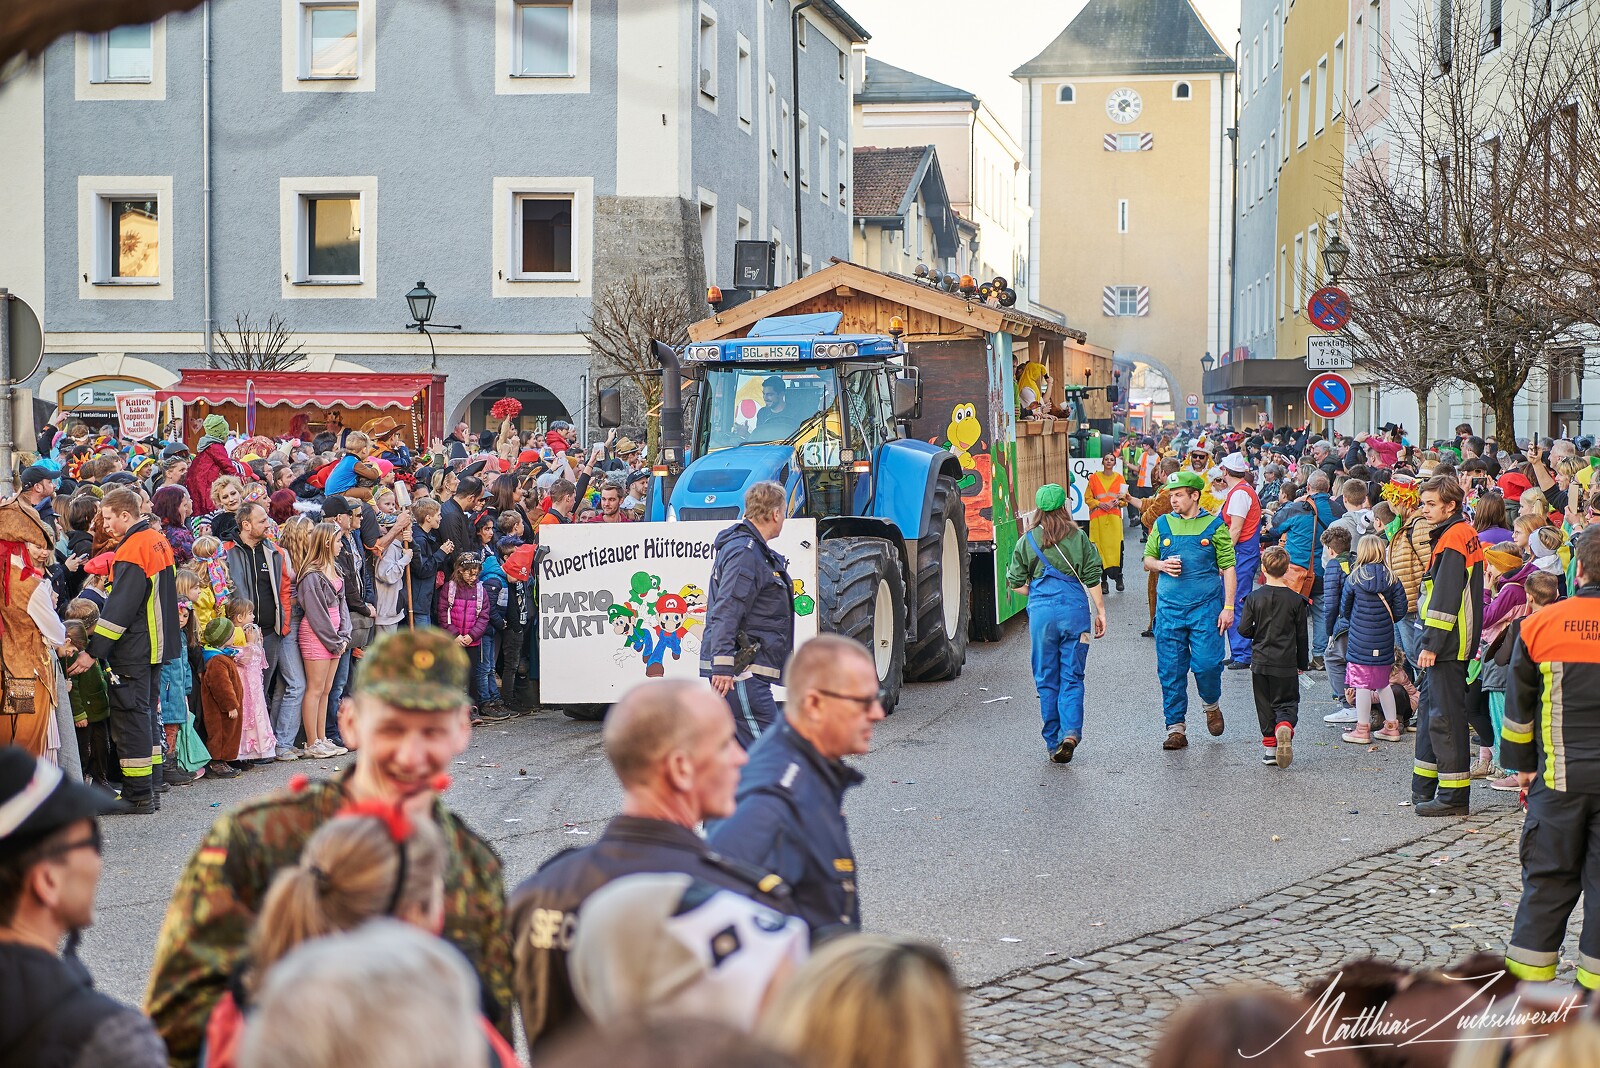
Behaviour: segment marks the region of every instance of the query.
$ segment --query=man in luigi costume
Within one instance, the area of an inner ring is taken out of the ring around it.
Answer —
[[[0,1063],[19,1068],[68,1064],[85,1068],[165,1068],[166,1051],[150,1022],[140,1013],[96,991],[75,950],[79,933],[94,922],[95,898],[102,870],[100,817],[129,809],[108,792],[77,782],[52,763],[36,758],[19,746],[0,747],[0,1052]]]
[[[1183,469],[1166,480],[1173,511],[1158,518],[1147,541],[1143,561],[1145,569],[1158,575],[1156,619],[1154,627],[1166,733],[1163,750],[1187,748],[1188,675],[1193,670],[1210,734],[1219,737],[1225,728],[1220,703],[1224,651],[1223,636],[1233,622],[1236,580],[1234,550],[1226,523],[1200,508],[1200,496],[1206,486],[1203,475]]]
[[[306,840],[350,803],[374,801],[399,807],[414,819],[432,818],[442,833],[448,849],[442,937],[460,950],[479,977],[486,1016],[509,1037],[511,1020],[511,958],[504,922],[505,896],[500,859],[442,800],[454,759],[466,750],[471,737],[467,655],[450,635],[432,627],[383,634],[359,664],[353,695],[344,701],[339,714],[343,737],[354,743],[354,766],[325,781],[311,782],[298,775],[286,790],[250,801],[215,821],[179,880],[160,934],[145,1005],[167,1044],[171,1064],[183,1068],[197,1063],[206,1020],[248,949],[250,930],[276,872],[297,863]]]

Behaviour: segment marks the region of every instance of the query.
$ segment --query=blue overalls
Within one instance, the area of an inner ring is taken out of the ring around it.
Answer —
[[[1243,600],[1253,589],[1260,559],[1260,527],[1249,538],[1234,542],[1236,582],[1234,623],[1230,626],[1227,637],[1230,658],[1235,662],[1249,665],[1252,655],[1252,642],[1238,633],[1237,624],[1243,613]]]
[[[1216,560],[1213,537],[1225,524],[1216,516],[1198,534],[1182,535],[1173,533],[1165,514],[1156,521],[1160,560],[1178,558],[1183,565],[1178,578],[1162,572],[1158,574],[1156,619],[1154,629],[1158,660],[1158,677],[1162,686],[1164,719],[1168,729],[1186,720],[1188,701],[1188,675],[1192,666],[1201,700],[1208,705],[1219,702],[1224,644],[1216,624],[1223,607],[1224,582]]]
[[[1053,751],[1066,736],[1081,741],[1084,715],[1084,680],[1092,617],[1087,593],[1080,580],[1055,568],[1042,551],[1031,530],[1026,539],[1043,566],[1043,575],[1029,584],[1028,612],[1032,654],[1032,668],[1041,707],[1044,742]]]

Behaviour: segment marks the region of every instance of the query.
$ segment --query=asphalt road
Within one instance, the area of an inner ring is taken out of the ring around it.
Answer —
[[[1110,631],[1090,652],[1086,738],[1070,766],[1046,761],[1031,678],[1025,619],[1014,620],[1000,644],[973,646],[964,675],[951,682],[907,687],[899,710],[879,727],[872,753],[859,761],[868,778],[845,802],[858,857],[864,921],[869,929],[905,932],[941,942],[966,981],[973,984],[1062,955],[1077,955],[1254,900],[1277,888],[1414,839],[1434,827],[1400,804],[1408,798],[1410,745],[1385,744],[1377,751],[1342,744],[1320,717],[1330,709],[1324,675],[1308,676],[1294,766],[1282,771],[1261,766],[1247,674],[1224,672],[1225,735],[1211,739],[1194,700],[1188,751],[1165,753],[1152,641],[1137,636],[1146,619],[1143,576],[1123,594],[1109,594]],[[450,803],[498,850],[514,883],[556,850],[592,841],[616,806],[620,794],[601,754],[598,725],[546,713],[480,729],[457,772]],[[229,805],[283,784],[294,772],[329,772],[346,759],[260,768],[229,782],[202,782],[169,793],[159,816],[110,819],[99,918],[81,950],[103,989],[125,1000],[141,997],[166,903],[182,867],[210,821]],[[1509,807],[1514,800],[1477,786],[1474,807]]]

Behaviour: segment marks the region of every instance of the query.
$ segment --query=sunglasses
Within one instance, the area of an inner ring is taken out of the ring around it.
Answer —
[[[63,856],[79,849],[86,848],[92,849],[97,856],[102,854],[103,838],[98,821],[91,824],[91,831],[88,838],[59,844],[41,853],[41,859],[49,859]]]

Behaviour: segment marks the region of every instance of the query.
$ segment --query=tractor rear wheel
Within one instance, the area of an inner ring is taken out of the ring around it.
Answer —
[[[905,674],[908,681],[921,682],[951,679],[960,676],[966,658],[971,600],[965,513],[955,482],[947,477],[939,477],[935,483],[928,535],[918,541],[916,565],[917,594],[916,611],[917,637],[908,648]]]
[[[852,638],[868,650],[877,672],[884,713],[893,712],[901,691],[905,664],[905,592],[898,554],[889,543],[879,538],[864,537],[823,540],[818,550],[820,630]]]

